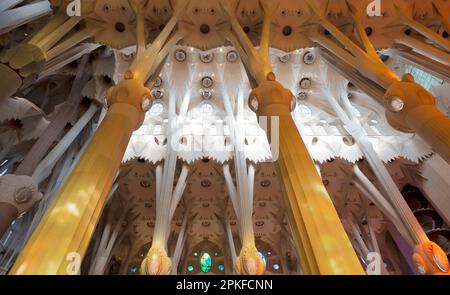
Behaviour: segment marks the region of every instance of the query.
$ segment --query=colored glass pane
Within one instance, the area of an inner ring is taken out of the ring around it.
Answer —
[[[212,260],[211,256],[207,253],[204,253],[201,257],[200,262],[200,266],[201,270],[205,273],[209,272],[212,266]]]

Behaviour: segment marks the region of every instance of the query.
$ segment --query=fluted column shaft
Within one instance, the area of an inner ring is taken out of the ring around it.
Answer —
[[[324,186],[315,166],[291,116],[292,94],[279,83],[275,81],[273,74],[268,74],[268,81],[264,81],[252,92],[249,104],[256,98],[258,102],[258,116],[278,117],[279,123],[279,155],[276,164],[281,182],[281,186],[285,197],[291,224],[304,273],[310,274],[365,274],[332,202]],[[273,129],[268,134],[275,134]]]
[[[83,257],[85,253],[106,201],[132,133],[136,129],[142,124],[144,115],[141,106],[142,98],[150,95],[150,91],[140,83],[134,80],[124,80],[108,92],[108,98],[110,106],[106,116],[83,155],[50,207],[17,260],[10,274],[66,274],[70,261],[66,259],[68,254],[75,253]]]

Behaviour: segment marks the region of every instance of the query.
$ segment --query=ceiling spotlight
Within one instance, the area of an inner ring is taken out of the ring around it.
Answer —
[[[174,56],[175,54],[175,59],[179,62],[184,62],[186,59],[187,55],[185,51],[181,49],[177,50],[176,49]]]
[[[312,83],[310,78],[305,78],[301,79],[301,80],[299,84],[302,89],[308,89],[310,88]]]
[[[161,77],[159,76],[158,76],[155,81],[154,85],[155,87],[159,87],[162,85],[162,81],[163,82]]]
[[[238,53],[236,51],[232,50],[228,52],[226,58],[228,62],[233,63],[237,61],[238,59]]]
[[[290,54],[286,54],[284,55],[279,57],[279,61],[282,63],[287,63],[290,59]]]
[[[208,90],[204,90],[203,92],[202,90],[202,95],[203,99],[207,100],[211,99],[212,95],[212,92]]]
[[[304,54],[303,58],[303,62],[308,65],[313,64],[315,61],[315,54],[309,51],[308,51]]]
[[[164,95],[163,91],[159,89],[154,89],[152,93],[154,98],[157,99],[162,99]]]
[[[212,62],[214,58],[214,54],[211,52],[207,53],[200,53],[200,60],[204,63],[208,63]]]
[[[302,91],[303,92],[298,93],[297,95],[297,99],[302,101],[306,99],[307,97],[307,93]]]
[[[204,88],[211,88],[213,86],[214,82],[212,78],[208,76],[202,78],[201,83]]]

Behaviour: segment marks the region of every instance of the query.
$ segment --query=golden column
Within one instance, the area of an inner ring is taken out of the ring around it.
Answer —
[[[264,20],[259,53],[253,46],[237,20],[235,14],[235,8],[227,1],[219,1],[232,26],[232,32],[224,32],[225,36],[230,40],[239,52],[242,60],[259,86],[252,91],[249,101],[249,106],[261,116],[266,116],[274,122],[278,117],[279,123],[279,130],[268,130],[268,135],[278,132],[279,136],[279,156],[276,163],[284,196],[286,200],[291,224],[304,273],[309,274],[365,274],[337,213],[305,145],[292,118],[291,113],[293,106],[293,96],[290,91],[277,82],[270,63],[269,49],[270,29],[271,18],[278,8],[278,1],[268,0],[261,0],[260,3],[264,11]],[[269,127],[274,124],[268,123]]]
[[[175,6],[173,15],[164,28],[150,46],[145,46],[145,28],[142,26],[146,1],[138,0],[131,0],[132,6],[136,13],[137,21],[137,57],[133,62],[130,68],[125,74],[125,79],[107,91],[108,111],[86,150],[62,188],[57,195],[12,268],[9,274],[74,274],[79,271],[79,265],[84,256],[111,189],[133,131],[139,128],[143,122],[145,112],[150,108],[152,100],[150,89],[144,86],[150,73],[154,73],[162,64],[169,50],[181,38],[182,34],[178,33],[171,34],[188,1],[182,1]]]
[[[142,124],[144,118],[143,103],[147,105],[150,98],[150,90],[137,80],[132,79],[122,81],[115,87],[110,89],[107,96],[109,107],[107,114],[88,147],[33,234],[9,274],[68,274],[68,268],[72,267],[72,258],[78,256],[78,261],[84,256],[118,170],[124,153],[132,133],[136,129]]]
[[[317,5],[317,1],[305,0],[315,16],[316,22],[335,38],[331,38],[320,32],[312,32],[309,36],[311,40],[319,44],[330,51],[343,61],[348,64],[364,76],[377,83],[386,90],[385,95],[381,98],[377,98],[380,103],[385,106],[387,119],[390,125],[399,130],[407,132],[414,132],[420,136],[440,155],[450,164],[450,119],[437,109],[435,97],[420,85],[415,82],[412,75],[406,74],[401,78],[383,63],[367,35],[361,22],[362,16],[365,10],[348,2],[355,29],[355,33],[361,42],[362,47],[351,39],[329,20],[324,10]],[[414,238],[415,246],[413,258],[418,270],[422,274],[445,274],[450,275],[449,268],[449,262],[444,251],[435,243],[429,240],[418,223],[411,211],[403,198],[397,199],[395,195],[388,197],[402,217],[409,225],[411,234]],[[425,28],[416,27],[417,31],[422,33],[423,37],[428,38],[441,45],[449,43],[438,36],[434,36]],[[400,21],[404,13],[398,8]],[[411,26],[411,20],[406,22]]]
[[[293,120],[291,114],[294,99],[290,91],[277,82],[273,73],[269,73],[266,80],[259,83],[258,87],[252,91],[249,102],[250,106],[257,111],[257,115],[279,120],[279,130],[269,130],[268,134],[279,135],[279,157],[276,162],[286,202],[289,206],[289,215],[303,270],[306,274],[365,274],[332,202]],[[267,124],[273,128],[274,124]]]

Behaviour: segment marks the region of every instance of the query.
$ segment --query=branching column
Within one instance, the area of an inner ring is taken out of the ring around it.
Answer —
[[[11,270],[10,274],[64,274],[73,273],[73,264],[84,256],[118,171],[126,149],[133,131],[139,128],[143,123],[145,111],[149,109],[152,103],[151,92],[144,84],[154,68],[159,66],[167,54],[168,50],[178,39],[179,34],[169,39],[171,33],[177,22],[178,17],[186,4],[185,1],[175,8],[175,12],[171,19],[160,34],[148,48],[137,48],[141,50],[145,50],[125,74],[125,79],[107,91],[107,99],[109,110],[84,153],[38,226]],[[48,26],[31,39],[42,40],[46,45],[54,42],[44,40],[57,40],[62,36],[52,33],[44,37],[43,34],[51,28]],[[133,1],[138,9],[143,9],[145,2]],[[76,17],[68,20],[63,26],[71,26],[72,22],[77,22]],[[144,34],[143,30],[138,30],[138,34]],[[139,35],[138,40],[143,39]]]
[[[39,74],[44,70],[46,62],[57,55],[96,34],[93,30],[83,30],[70,36],[64,41],[57,45],[58,42],[68,35],[71,30],[87,15],[92,11],[95,2],[83,0],[83,6],[82,17],[67,17],[65,10],[65,6],[61,7],[61,11],[57,14],[36,34],[32,38],[5,52],[0,58],[0,88],[0,100],[9,97],[19,90],[24,85],[29,85],[37,80]]]
[[[150,98],[150,90],[146,88],[136,80],[131,79],[122,81],[108,92],[108,101],[110,106],[107,114],[84,154],[54,201],[17,260],[10,274],[67,274],[67,269],[71,261],[66,258],[68,254],[74,253],[83,257],[87,249],[89,242],[107,198],[132,133],[136,129],[143,123],[144,113],[141,107],[143,100]]]
[[[275,76],[270,72],[266,81],[261,82],[258,87],[252,93],[249,103],[255,106],[257,101],[258,115],[279,119],[279,157],[277,161],[277,165],[284,195],[289,206],[290,219],[304,272],[310,274],[365,274],[331,200],[325,188],[313,162],[291,116],[292,100],[292,93],[275,80]],[[276,133],[272,130],[269,134]]]
[[[350,5],[356,33],[363,46],[361,47],[354,42],[329,20],[325,12],[318,7],[316,1],[307,0],[308,4],[317,19],[318,24],[328,31],[335,39],[328,37],[324,34],[316,32],[310,35],[311,40],[321,45],[358,70],[361,74],[377,83],[386,90],[385,96],[379,102],[385,106],[388,120],[393,127],[401,131],[414,132],[420,136],[440,155],[450,164],[450,119],[437,109],[434,96],[413,80],[411,76],[400,78],[382,62],[364,30],[361,20],[364,10]],[[432,34],[424,28],[417,28],[424,36],[446,48],[448,41]],[[409,21],[407,25],[414,26]]]
[[[239,51],[242,60],[254,79],[258,83],[258,87],[251,92],[249,103],[249,107],[257,112],[259,116],[265,116],[274,121],[269,123],[268,127],[272,128],[277,124],[272,124],[278,119],[279,125],[277,130],[268,130],[268,134],[279,134],[279,156],[277,160],[277,165],[283,193],[287,201],[289,215],[304,274],[365,274],[331,200],[292,118],[291,113],[295,102],[290,91],[277,82],[270,63],[269,50],[271,19],[278,7],[278,1],[262,0],[260,2],[265,14],[259,53],[255,49],[240,25],[235,15],[235,8],[227,1],[219,1],[232,26],[232,33],[225,33],[227,37]]]

